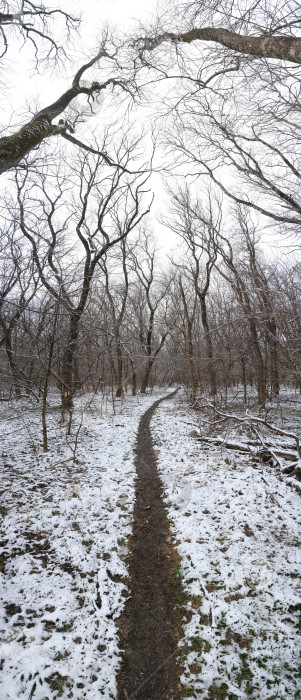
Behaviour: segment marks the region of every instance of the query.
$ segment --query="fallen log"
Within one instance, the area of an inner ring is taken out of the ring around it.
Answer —
[[[264,451],[270,455],[261,455],[262,449],[262,445],[255,441],[248,441],[244,443],[238,443],[228,440],[226,441],[221,438],[216,437],[214,438],[205,437],[200,435],[194,435],[194,436],[198,442],[205,442],[217,446],[221,446],[227,449],[232,449],[244,453],[251,453],[253,456],[257,456],[265,461],[269,461],[270,457],[272,454],[269,450],[269,446],[267,443]],[[298,462],[298,456],[297,451],[285,451],[281,448],[277,449],[273,449],[273,453],[289,461]],[[254,452],[254,448],[258,447],[258,452]],[[265,458],[269,456],[269,460]]]

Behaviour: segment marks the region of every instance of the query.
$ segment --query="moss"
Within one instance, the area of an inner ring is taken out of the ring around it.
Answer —
[[[181,688],[181,692],[182,698],[185,698],[190,697],[195,698],[196,696],[193,690],[187,686],[182,686]]]
[[[226,683],[222,683],[220,686],[213,684],[210,687],[208,691],[208,698],[211,700],[226,700],[226,698],[230,700],[238,700],[237,696],[228,693],[228,686]]]
[[[253,688],[250,683],[253,678],[253,674],[248,664],[248,658],[246,653],[239,655],[242,663],[242,667],[240,672],[237,676],[238,685],[240,688],[243,682],[246,682],[245,691],[247,694],[251,694],[253,692]]]
[[[192,636],[190,637],[189,638],[189,644],[186,648],[185,650],[185,654],[187,655],[191,652],[195,652],[199,655],[204,653],[208,653],[210,651],[211,647],[210,643],[206,640],[203,640],[201,637],[197,636]]]

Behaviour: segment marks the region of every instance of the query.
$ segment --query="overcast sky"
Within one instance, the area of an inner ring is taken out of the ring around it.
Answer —
[[[82,14],[82,21],[80,29],[80,41],[75,41],[75,47],[71,49],[73,58],[80,66],[83,56],[89,57],[97,45],[101,30],[108,22],[110,26],[115,26],[121,32],[130,31],[138,20],[148,20],[152,15],[156,6],[156,0],[125,0],[86,0],[84,4],[79,0],[60,2],[60,0],[53,0],[51,5],[65,9],[77,16]],[[9,115],[11,111],[18,113],[35,94],[42,106],[43,102],[49,103],[50,99],[55,99],[58,95],[57,90],[67,85],[67,77],[62,71],[53,71],[46,81],[44,71],[38,76],[33,66],[33,51],[29,43],[20,50],[20,45],[16,42],[15,51],[10,51],[9,58],[9,64],[6,64],[6,72],[10,85],[10,89],[4,88],[0,105],[2,124],[5,112]],[[74,69],[70,67],[70,78],[74,73]]]
[[[43,70],[38,74],[34,67],[34,56],[30,44],[26,45],[20,51],[20,46],[16,41],[15,50],[10,49],[9,60],[6,64],[8,71],[8,79],[0,103],[0,117],[1,125],[5,130],[16,126],[20,126],[27,121],[31,110],[33,112],[56,100],[63,91],[68,87],[76,69],[80,66],[85,59],[93,54],[98,43],[102,28],[107,24],[111,27],[116,27],[119,33],[130,33],[138,21],[147,22],[154,15],[156,10],[157,0],[87,0],[84,5],[80,0],[69,1],[52,0],[51,6],[59,7],[76,15],[83,15],[80,30],[80,40],[75,42],[75,46],[68,51],[74,61],[73,65],[59,68],[47,73]],[[156,234],[163,249],[169,252],[170,248],[176,245],[175,239],[169,230],[156,223],[156,215],[160,209],[164,209],[165,196],[160,176],[153,176],[152,187],[155,192],[155,200],[152,217]],[[77,136],[89,138],[91,119],[84,129],[77,129]],[[101,112],[92,121],[101,125],[102,116]],[[0,185],[4,185],[4,177]],[[141,120],[143,126],[143,116]]]
[[[6,69],[4,88],[0,108],[0,120],[4,130],[22,125],[37,110],[57,99],[69,86],[76,69],[87,59],[94,55],[101,35],[101,31],[108,23],[111,28],[115,27],[119,33],[130,34],[139,21],[147,24],[156,12],[157,0],[86,0],[84,7],[81,0],[52,0],[52,7],[59,7],[76,15],[82,15],[82,22],[80,28],[80,36],[73,47],[67,47],[67,52],[74,62],[47,72],[43,69],[38,74],[34,66],[33,53],[29,43],[20,50],[20,44],[15,41],[15,51],[10,47]],[[166,199],[162,179],[159,175],[154,175],[151,185],[155,193],[155,201],[152,213],[153,225],[161,246],[168,252],[177,245],[178,240],[171,232],[156,221],[156,215],[160,218],[166,208]],[[77,136],[88,143],[93,137],[93,125],[102,127],[104,119],[104,111],[102,107],[95,118],[89,118],[81,128],[77,128]],[[149,109],[135,113],[135,124],[142,127],[151,113]],[[163,87],[158,84],[156,89],[158,94]],[[105,104],[111,104],[108,93]],[[0,184],[4,185],[5,177]],[[95,80],[100,78],[95,74]]]

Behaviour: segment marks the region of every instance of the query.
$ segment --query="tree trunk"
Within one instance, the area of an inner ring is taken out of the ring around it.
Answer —
[[[191,390],[191,401],[194,406],[196,399],[196,386],[193,356],[194,358],[193,347],[193,343],[192,332],[196,305],[194,301],[193,312],[191,315],[189,312],[188,305],[186,300],[185,293],[182,283],[181,276],[179,282],[179,287],[183,305],[184,317],[182,324],[183,328],[183,332],[185,341],[185,351],[188,368]]]
[[[256,324],[258,322],[252,313],[251,308],[250,301],[246,287],[232,264],[230,267],[234,273],[236,278],[236,285],[233,287],[238,300],[241,305],[246,316],[249,327],[252,347],[255,360],[257,387],[257,394],[258,402],[260,407],[265,407],[267,395],[266,390],[266,370],[260,347]]]
[[[49,382],[51,371],[52,361],[54,346],[55,338],[54,340],[54,336],[51,341],[48,362],[45,380],[43,391],[42,406],[42,419],[43,441],[43,450],[44,452],[48,451],[48,447],[47,426],[46,421],[47,401]]]
[[[207,363],[209,380],[210,392],[210,396],[215,396],[217,391],[216,380],[216,373],[214,363],[212,343],[210,331],[208,321],[207,314],[206,301],[204,296],[200,295],[201,310],[201,314],[202,324],[204,332],[205,345],[207,357]]]
[[[35,365],[35,359],[33,359],[30,361],[29,368],[26,379],[26,388],[25,386],[26,395],[30,395],[30,391],[32,383],[32,378]]]
[[[115,336],[117,341],[116,346],[117,365],[116,380],[116,397],[119,398],[123,397],[124,393],[123,390],[122,381],[123,363],[121,343],[120,340],[118,332]]]
[[[137,376],[135,368],[134,362],[130,356],[129,357],[129,358],[132,370],[132,396],[136,396],[137,390]]]
[[[241,356],[241,360],[242,376],[242,381],[244,393],[244,396],[243,399],[245,405],[247,402],[247,392],[246,373],[245,360],[243,356]]]
[[[75,355],[79,330],[80,315],[78,311],[76,311],[71,314],[69,330],[67,344],[65,350],[63,362],[62,381],[62,412],[64,416],[65,410],[71,411],[73,406],[74,390],[75,392],[74,381],[74,357]]]
[[[44,139],[52,135],[60,133],[60,129],[56,126],[52,125],[49,119],[45,116],[35,118],[23,127],[16,133],[9,136],[0,138],[0,175],[11,168],[16,166],[28,153],[42,143]]]
[[[8,333],[5,333],[5,347],[8,359],[9,364],[13,378],[14,386],[15,393],[18,398],[21,393],[19,373],[16,365],[14,359],[11,338],[9,331]]]
[[[47,138],[52,135],[61,134],[72,140],[72,136],[68,136],[65,123],[52,124],[52,120],[62,114],[75,97],[76,98],[79,94],[93,95],[94,91],[99,91],[100,87],[98,83],[92,83],[91,88],[79,84],[80,77],[86,69],[95,63],[97,56],[89,64],[85,64],[76,75],[73,81],[72,87],[63,93],[58,100],[39,111],[30,122],[25,125],[15,133],[0,138],[0,174],[19,164],[22,159],[31,151],[36,148]],[[108,79],[101,87],[103,89],[115,79]],[[72,142],[77,142],[74,138]]]
[[[267,339],[269,348],[270,372],[270,380],[271,392],[273,396],[278,396],[280,387],[279,383],[278,362],[278,349],[276,336],[277,330],[276,323],[272,321],[268,325],[268,331],[269,331]]]
[[[185,327],[184,330],[186,355],[186,357],[190,382],[191,392],[191,400],[192,404],[195,404],[196,398],[196,384],[194,368],[193,353],[193,345],[191,327],[191,323],[187,322],[187,330]]]
[[[230,49],[239,53],[266,58],[270,58],[293,62],[299,64],[301,63],[301,38],[278,35],[271,36],[264,33],[260,36],[256,36],[242,35],[221,27],[206,27],[202,28],[195,28],[184,33],[178,34],[167,32],[152,39],[145,39],[145,49],[152,50],[165,41],[190,43],[197,40],[204,41],[210,41],[218,43]]]
[[[153,358],[148,358],[147,363],[141,384],[141,393],[144,394],[146,393],[146,389],[148,388],[149,380],[153,363],[154,362]]]
[[[133,365],[132,368],[132,396],[136,396],[137,390],[137,376]]]
[[[260,348],[255,325],[254,321],[249,317],[249,323],[252,345],[256,362],[257,386],[258,402],[261,407],[265,407],[267,395],[266,394],[266,373],[264,364]]]

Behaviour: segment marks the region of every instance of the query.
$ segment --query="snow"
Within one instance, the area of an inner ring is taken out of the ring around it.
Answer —
[[[0,564],[1,700],[54,700],[58,698],[80,700],[116,698],[116,679],[121,657],[118,641],[118,619],[129,593],[127,541],[132,527],[134,492],[134,449],[140,416],[167,391],[159,392],[115,402],[115,414],[110,400],[85,396],[77,404],[72,436],[67,439],[54,396],[48,417],[49,453],[41,452],[40,407],[19,402],[0,407],[3,523]],[[152,432],[174,542],[181,557],[181,574],[186,593],[184,634],[179,651],[184,668],[182,678],[183,696],[204,700],[244,698],[286,700],[298,698],[298,611],[300,604],[299,568],[300,496],[293,487],[293,479],[281,477],[280,471],[252,460],[252,455],[198,440],[198,433],[223,440],[226,435],[211,431],[180,395],[161,404],[152,419]],[[233,425],[226,429],[227,440],[245,446],[244,432]],[[296,432],[299,420],[288,401],[285,410],[288,427]],[[279,436],[276,442],[288,450],[289,439]],[[76,435],[78,429],[78,444],[74,459]]]
[[[300,495],[270,467],[251,463],[251,456],[200,442],[196,438],[200,428],[197,413],[187,408],[187,404],[180,398],[162,403],[151,421],[159,470],[164,486],[164,497],[172,527],[173,537],[182,560],[181,573],[188,600],[185,612],[184,638],[180,649],[184,670],[181,681],[188,697],[204,698],[252,698],[286,700],[299,697],[298,666],[299,661],[298,611],[301,602],[300,593]],[[241,434],[233,427],[228,437],[241,443]]]
[[[41,445],[40,407],[16,403],[1,408],[1,470],[3,514],[0,600],[1,656],[2,678],[0,694],[2,700],[14,700],[21,698],[40,700],[63,698],[95,700],[103,697],[107,700],[116,696],[116,675],[120,661],[117,621],[128,594],[126,541],[131,531],[134,490],[134,447],[140,417],[165,391],[115,402],[115,416],[110,401],[86,396],[77,402],[73,436],[66,441],[65,427],[59,424],[59,409],[53,405],[48,417],[49,429],[49,453],[42,453]],[[77,430],[81,422],[75,459],[73,453]]]

